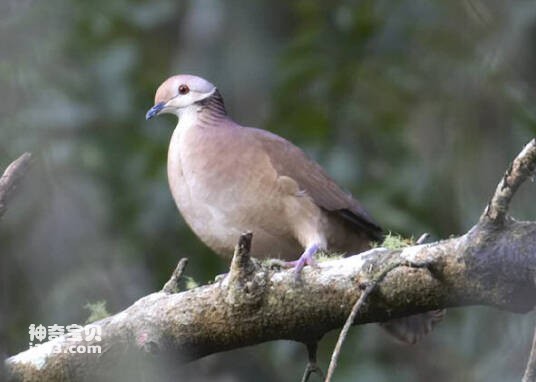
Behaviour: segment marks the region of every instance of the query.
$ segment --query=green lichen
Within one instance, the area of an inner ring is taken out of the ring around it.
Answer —
[[[102,319],[111,315],[106,308],[106,300],[100,300],[93,303],[88,302],[83,307],[89,311],[89,317],[87,318],[85,323],[88,324]]]
[[[385,248],[393,250],[409,247],[415,245],[415,240],[413,237],[407,238],[402,237],[402,236],[397,234],[389,233],[381,244],[376,244],[373,246],[374,248],[379,247]]]
[[[318,251],[314,256],[315,261],[319,263],[331,260],[340,259],[345,257],[346,253],[338,252],[332,252]],[[271,268],[275,267],[280,268],[285,268],[285,261],[278,259],[263,259],[261,262],[262,265]]]
[[[185,288],[188,290],[190,290],[198,287],[199,285],[192,277],[188,276],[183,276],[185,280]]]
[[[315,259],[318,263],[343,258],[345,255],[345,253],[333,252],[326,252],[322,251],[315,254]]]

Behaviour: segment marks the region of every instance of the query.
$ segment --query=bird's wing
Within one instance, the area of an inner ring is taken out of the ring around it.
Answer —
[[[314,201],[317,205],[326,210],[336,213],[357,230],[365,232],[373,241],[381,241],[383,237],[383,229],[377,225],[361,204],[348,193],[344,192],[327,174],[322,167],[312,160],[300,149],[285,139],[265,130],[251,128],[247,128],[250,132],[261,145],[269,157],[274,168],[280,176],[288,176],[297,182],[301,190],[305,191]]]

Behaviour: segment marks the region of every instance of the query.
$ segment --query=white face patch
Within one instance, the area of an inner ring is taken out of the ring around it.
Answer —
[[[186,94],[178,94],[173,98],[168,101],[165,105],[163,112],[166,112],[176,114],[174,110],[178,109],[179,110],[193,106],[198,107],[195,103],[207,98],[211,96],[215,92],[216,88],[213,88],[207,92],[203,92],[191,90]]]
[[[189,75],[178,75],[167,80],[162,86],[162,90],[158,91],[163,93],[161,101],[165,102],[163,113],[170,113],[179,115],[178,110],[191,106],[200,101],[213,95],[216,90],[214,85],[200,77]]]

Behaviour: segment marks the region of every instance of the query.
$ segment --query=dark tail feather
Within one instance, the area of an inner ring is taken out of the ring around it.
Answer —
[[[370,240],[375,242],[382,243],[385,235],[383,229],[379,226],[369,217],[362,214],[357,214],[354,212],[347,209],[342,209],[336,211],[340,216],[357,229],[366,233]]]
[[[436,310],[416,315],[391,320],[380,324],[386,331],[399,340],[405,343],[411,344],[415,344],[433,330],[434,326],[444,318],[446,311],[445,309],[441,310]]]

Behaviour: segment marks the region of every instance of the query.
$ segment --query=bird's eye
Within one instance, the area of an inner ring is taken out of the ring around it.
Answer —
[[[190,89],[189,88],[187,85],[183,84],[181,85],[180,85],[178,89],[179,93],[179,94],[184,95],[188,93]]]

